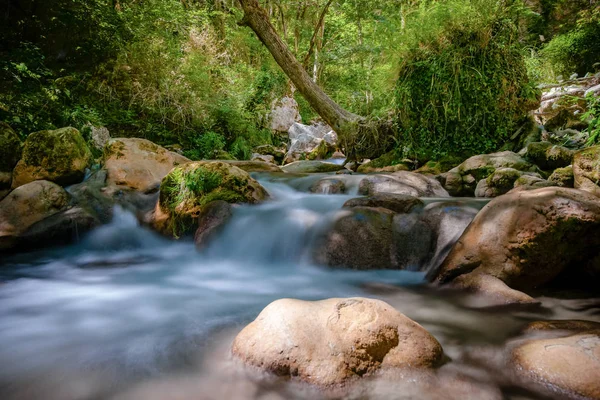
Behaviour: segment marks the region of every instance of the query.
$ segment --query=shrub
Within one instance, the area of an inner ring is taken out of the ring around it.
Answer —
[[[406,156],[422,158],[439,157],[450,154],[470,155],[495,151],[508,141],[530,109],[534,109],[538,98],[538,92],[528,78],[523,55],[523,48],[519,40],[519,22],[524,11],[520,2],[514,1],[510,5],[492,0],[451,0],[421,7],[408,21],[403,37],[404,46],[400,50],[401,63],[396,89],[397,122],[400,142]]]

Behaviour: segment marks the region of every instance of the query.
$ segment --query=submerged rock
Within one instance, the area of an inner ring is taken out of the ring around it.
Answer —
[[[341,165],[325,162],[314,160],[312,161],[308,160],[306,161],[296,161],[286,165],[281,168],[284,172],[293,173],[317,173],[336,172],[345,168]]]
[[[413,172],[403,171],[399,171],[391,174],[378,174],[365,177],[359,184],[359,194],[364,195],[371,195],[379,193],[383,193],[404,194],[417,197],[450,197],[438,181],[431,177]]]
[[[121,190],[131,190],[144,193],[157,192],[162,179],[176,166],[190,162],[190,160],[174,152],[169,151],[164,148],[144,139],[134,138],[118,138],[109,140],[104,152],[104,167],[107,172],[107,185],[112,191]]]
[[[203,209],[198,218],[198,228],[195,233],[194,237],[194,241],[197,249],[202,249],[206,247],[214,236],[225,224],[229,220],[233,213],[233,209],[231,204],[222,200],[219,200],[208,203]]]
[[[79,131],[71,126],[63,129],[42,131],[31,133],[26,139],[21,160],[17,164],[13,172],[13,178],[12,187],[15,188],[36,180],[44,180],[51,181],[64,186],[80,182],[84,179],[85,172],[92,162],[92,154]]]
[[[600,188],[599,184],[600,180],[600,146],[594,146],[576,153],[573,163],[574,185],[575,188],[589,192],[597,196],[600,196]]]
[[[69,195],[63,188],[53,182],[45,181],[35,181],[30,183],[23,185],[14,190],[0,202],[0,250],[9,249],[16,246],[19,242],[22,235],[35,224],[53,215],[65,210],[69,207]]]
[[[332,177],[328,177],[319,180],[314,183],[310,188],[310,193],[327,194],[341,194],[346,192],[346,182],[342,179]]]
[[[312,302],[289,299],[275,301],[265,308],[255,320],[240,332],[233,342],[232,353],[247,364],[263,369],[279,376],[292,377],[323,387],[343,384],[388,369],[430,369],[440,365],[444,352],[437,340],[422,327],[382,301],[360,298],[332,299]]]
[[[473,291],[494,293],[499,286],[526,292],[550,283],[561,274],[575,278],[581,274],[589,277],[577,282],[588,283],[590,277],[595,277],[600,271],[600,266],[596,260],[600,252],[600,199],[585,192],[571,189],[553,187],[527,191],[515,191],[493,200],[478,214],[456,244],[439,269],[430,273],[429,278],[437,283],[451,283]],[[534,301],[521,293],[511,293],[507,291],[501,302],[515,302]]]
[[[179,167],[174,168],[163,180],[160,187],[160,195],[151,224],[156,230],[164,234],[177,237],[184,234],[192,233],[195,225],[205,206],[214,201],[220,200],[230,203],[245,203],[256,204],[268,198],[266,190],[243,170],[224,162],[199,161],[201,162],[191,162]]]

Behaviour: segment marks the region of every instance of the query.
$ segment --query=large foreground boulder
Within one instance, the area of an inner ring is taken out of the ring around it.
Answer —
[[[36,180],[48,180],[63,186],[81,182],[85,176],[85,172],[92,162],[92,154],[80,132],[71,126],[56,130],[49,130],[30,133],[25,142],[21,159],[17,164],[13,172],[13,178],[12,187],[15,188]]]
[[[20,236],[36,223],[43,220],[68,208],[69,204],[69,196],[65,190],[57,184],[47,181],[36,181],[23,185],[14,190],[0,202],[0,250],[12,248],[17,244]]]
[[[176,166],[189,162],[190,160],[174,152],[169,151],[164,148],[144,139],[134,138],[117,138],[109,141],[104,151],[104,167],[107,172],[107,185],[112,191],[121,190],[131,190],[144,193],[157,192],[163,178]]]
[[[0,122],[0,200],[7,194],[11,187],[12,179],[12,173],[13,169],[21,157],[22,148],[22,144],[18,136],[10,126],[4,122]]]
[[[499,168],[509,168],[523,172],[540,172],[537,167],[517,154],[509,151],[475,156],[468,159],[458,166],[443,174],[440,177],[444,187],[452,196],[473,196],[478,183],[482,180],[487,178]]]
[[[403,194],[418,197],[449,197],[448,193],[437,180],[429,176],[417,173],[406,171],[399,171],[389,174],[376,174],[365,177],[359,184],[359,194],[364,195],[371,195],[381,193]]]
[[[283,377],[294,377],[322,387],[345,384],[352,380],[386,369],[430,369],[439,365],[443,357],[443,350],[437,340],[422,327],[382,301],[360,298],[334,299],[312,302],[289,299],[278,300],[267,306],[253,322],[241,331],[234,341],[232,350],[234,355],[246,363]]]
[[[540,321],[532,324],[527,330],[531,333],[536,332],[538,337],[525,339],[512,349],[509,361],[515,375],[519,377],[520,383],[529,389],[554,397],[558,394],[562,398],[571,398],[600,399],[600,324],[586,321]]]
[[[577,153],[574,158],[573,164],[574,184],[575,188],[580,189],[595,194],[596,196],[600,196],[600,188],[599,184],[600,180],[600,146],[594,146],[581,151]]]
[[[191,162],[175,168],[163,179],[160,188],[159,200],[155,208],[152,225],[155,229],[164,234],[176,237],[193,232],[203,208],[212,202],[219,200],[229,203],[243,203],[256,204],[268,198],[268,194],[264,188],[246,172],[230,164],[223,162],[201,161],[197,162]]]
[[[573,278],[581,274],[597,278],[600,271],[598,260],[600,253],[600,199],[588,193],[572,189],[550,187],[528,191],[514,191],[493,200],[478,214],[456,244],[437,272],[432,272],[429,277],[437,283],[450,283],[479,292],[485,292],[493,296],[501,289],[500,302],[527,302],[532,300],[517,290],[526,292],[550,283],[561,274]]]

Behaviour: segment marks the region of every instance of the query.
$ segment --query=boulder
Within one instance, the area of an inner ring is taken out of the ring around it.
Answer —
[[[572,164],[573,157],[575,153],[574,151],[562,146],[555,145],[549,142],[535,142],[529,144],[526,149],[526,158],[530,161],[538,166],[543,170],[549,171],[565,167]]]
[[[514,191],[493,200],[475,217],[438,270],[432,270],[427,277],[440,284],[449,283],[478,292],[495,293],[494,285],[526,292],[551,283],[568,285],[576,282],[581,285],[591,284],[600,271],[600,265],[594,260],[600,254],[600,199],[586,192],[564,188],[549,187],[530,191]],[[508,295],[501,302],[523,302],[523,292],[514,296]],[[559,275],[565,279],[556,279]]]
[[[331,163],[314,160],[315,161],[296,161],[286,165],[280,168],[285,172],[292,173],[319,173],[334,172],[345,169],[340,165]]]
[[[194,241],[197,249],[204,249],[225,224],[231,217],[233,213],[233,209],[231,204],[222,200],[219,200],[208,203],[203,209],[198,218],[198,228],[195,233],[194,237]]]
[[[548,180],[554,186],[570,188],[574,188],[574,175],[572,166],[566,166],[568,167],[560,168],[556,169],[550,176]]]
[[[404,194],[417,197],[450,197],[446,191],[436,179],[425,175],[407,171],[400,171],[389,174],[378,174],[365,177],[359,184],[359,194],[364,195],[370,195],[378,193],[383,193]]]
[[[254,321],[242,330],[234,340],[232,350],[233,354],[247,364],[284,377],[293,377],[323,387],[342,385],[377,372],[392,369],[408,369],[429,370],[438,366],[443,359],[443,350],[437,340],[422,327],[382,301],[360,298],[330,299],[312,302],[289,299],[277,300],[266,307]]]
[[[473,156],[458,166],[441,175],[440,178],[445,189],[453,196],[473,196],[476,188],[479,181],[488,177],[498,168],[510,168],[524,172],[539,172],[538,168],[514,152],[504,151],[504,152]]]
[[[327,177],[328,178],[323,178],[314,183],[310,188],[310,193],[327,194],[342,194],[346,192],[346,185],[344,180],[339,178]]]
[[[476,188],[475,193],[475,197],[483,197],[490,198],[502,195],[512,190],[516,182],[523,174],[522,172],[512,168],[499,168],[486,178],[479,181]]]
[[[191,162],[175,168],[163,179],[160,188],[159,200],[156,206],[151,224],[156,230],[166,235],[177,237],[186,234],[193,233],[199,217],[207,204],[219,200],[231,203],[243,203],[256,204],[268,198],[268,194],[264,188],[244,171],[239,168],[224,162],[206,161],[198,162]]]
[[[596,323],[584,321],[557,321],[557,324],[545,322],[536,323],[541,330],[547,332],[557,331],[554,337],[543,337],[526,339],[512,349],[509,362],[515,375],[519,377],[522,384],[530,389],[552,397],[571,398],[600,399],[600,326]]]
[[[63,129],[42,131],[31,133],[26,139],[23,150],[22,157],[14,169],[12,187],[15,188],[36,180],[48,180],[63,186],[81,182],[85,176],[85,172],[92,162],[92,155],[80,132],[76,128],[68,127]]]
[[[565,147],[572,150],[578,150],[584,148],[586,144],[589,139],[589,134],[586,132],[582,132],[572,129],[566,129],[553,132],[548,135],[548,139],[551,143]]]
[[[532,190],[541,188],[545,187],[560,186],[553,182],[542,178],[538,176],[534,175],[522,174],[514,183],[514,188],[525,190]]]
[[[278,148],[272,145],[261,145],[253,149],[253,153],[264,156],[270,156],[274,158],[276,164],[281,164],[285,158],[286,152],[285,148]]]
[[[250,161],[256,161],[263,162],[271,164],[275,164],[275,160],[273,156],[269,155],[262,155],[257,153],[253,153],[251,158]]]
[[[190,162],[190,160],[174,152],[169,151],[145,139],[133,138],[116,138],[109,141],[104,151],[104,167],[107,172],[107,185],[111,191],[123,190],[128,191],[135,191],[144,193],[157,192],[162,179],[176,166]]]
[[[66,210],[69,206],[69,196],[63,188],[52,182],[39,180],[23,185],[14,190],[0,202],[0,250],[9,249],[17,245],[19,241],[20,236],[35,224],[62,211]]]
[[[88,124],[83,128],[82,132],[86,133],[86,138],[93,153],[101,155],[105,147],[108,143],[111,138],[108,129],[105,127],[98,127]]]
[[[361,270],[375,269],[427,270],[439,265],[479,210],[463,202],[451,201],[435,202],[426,206],[420,199],[408,195],[378,194],[369,197],[352,199],[344,203],[344,210],[337,215],[333,223],[318,241],[313,255],[316,262],[323,265]]]
[[[10,191],[12,180],[12,172],[15,166],[21,157],[22,149],[22,143],[18,136],[10,126],[4,122],[0,122],[0,200]]]
[[[401,171],[408,171],[412,165],[412,162],[400,158],[395,150],[393,150],[375,159],[365,162],[358,167],[357,172],[362,173],[392,172]]]
[[[353,207],[344,211],[340,212],[333,225],[319,242],[319,246],[315,249],[314,256],[317,263],[333,267],[342,267],[360,270],[371,269],[394,269],[392,252],[393,244],[393,224],[394,212],[384,208],[360,207]]]
[[[382,208],[398,213],[408,213],[417,208],[425,206],[424,205],[423,201],[413,196],[401,194],[379,193],[370,196],[351,199],[345,202],[343,206],[345,208],[363,207]]]
[[[249,173],[256,172],[282,172],[282,169],[276,165],[267,162],[255,160],[249,161],[225,160],[218,160],[220,161],[234,166],[244,171]]]
[[[334,148],[337,143],[337,136],[334,131],[332,131],[330,127],[321,123],[310,125],[306,125],[295,123],[289,128],[288,133],[290,142],[290,146],[285,160],[296,160],[303,156],[307,156],[320,146],[321,142],[322,142],[329,147]]]
[[[293,124],[301,121],[301,116],[300,116],[298,103],[292,97],[284,97],[275,104],[271,112],[270,119],[271,120],[270,125],[271,129],[278,132],[287,132]]]
[[[600,196],[600,189],[599,185],[600,179],[600,146],[593,146],[576,153],[573,162],[574,186],[575,188],[595,194],[596,196]]]

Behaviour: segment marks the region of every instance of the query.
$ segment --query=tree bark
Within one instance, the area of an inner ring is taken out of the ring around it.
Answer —
[[[294,56],[276,32],[264,10],[260,6],[257,0],[239,0],[245,15],[240,23],[251,28],[270,52],[278,64],[315,111],[325,120],[340,137],[342,142],[346,142],[351,137],[356,135],[361,117],[345,110],[330,98],[311,78],[303,66]]]

